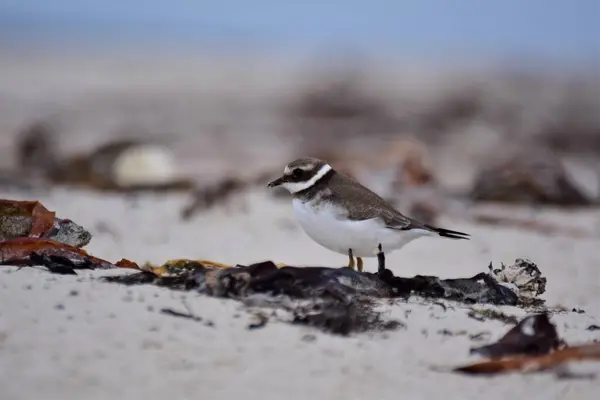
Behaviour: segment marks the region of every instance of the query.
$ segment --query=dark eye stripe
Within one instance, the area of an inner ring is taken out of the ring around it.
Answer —
[[[292,170],[291,176],[293,181],[296,182],[301,182],[306,181],[310,179],[312,175],[312,171],[306,171],[299,168],[295,168],[297,169]]]

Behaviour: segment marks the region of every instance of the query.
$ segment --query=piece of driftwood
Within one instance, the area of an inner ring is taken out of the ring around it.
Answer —
[[[454,369],[454,371],[468,374],[483,375],[488,375],[513,372],[538,372],[550,370],[566,363],[577,361],[600,361],[600,343],[594,343],[575,346],[564,348],[548,354],[531,356],[529,355],[521,355],[507,358],[490,360],[460,367]]]

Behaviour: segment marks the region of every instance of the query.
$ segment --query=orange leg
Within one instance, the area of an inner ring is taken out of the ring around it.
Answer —
[[[358,272],[363,272],[363,262],[362,258],[358,257],[357,258],[357,268]]]

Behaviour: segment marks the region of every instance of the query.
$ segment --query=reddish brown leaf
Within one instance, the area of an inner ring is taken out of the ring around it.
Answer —
[[[589,344],[562,349],[546,355],[538,356],[519,356],[496,360],[487,361],[456,368],[454,371],[472,374],[494,374],[521,371],[519,372],[534,372],[548,370],[561,364],[573,361],[592,360],[596,360],[600,361],[600,344]]]
[[[135,269],[140,270],[139,266],[134,262],[127,259],[122,259],[115,264],[115,265],[120,268],[124,268]]]
[[[51,212],[44,207],[41,203],[37,202],[33,202],[34,204],[32,210],[32,226],[30,234],[31,237],[40,237],[47,233],[53,227],[54,223],[55,216],[55,212]]]
[[[117,268],[118,266],[107,261],[92,256],[80,248],[49,240],[33,238],[16,238],[14,239],[0,242],[0,264],[5,265],[34,265],[37,263],[31,259],[33,254],[36,258],[42,257],[58,259],[61,258],[69,262],[71,267],[81,266],[81,268]]]
[[[31,229],[28,236],[37,238],[42,236],[46,233],[51,230],[54,224],[55,213],[48,210],[38,201],[19,201],[3,199],[0,199],[0,215],[5,216],[29,216],[32,218],[31,225]]]

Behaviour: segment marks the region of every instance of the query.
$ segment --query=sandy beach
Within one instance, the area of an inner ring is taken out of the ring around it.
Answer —
[[[86,272],[74,277],[53,275],[43,269],[3,267],[1,272],[0,361],[3,399],[57,398],[82,398],[102,399],[113,396],[130,399],[199,398],[223,399],[236,397],[261,398],[386,399],[399,398],[503,398],[527,394],[528,398],[595,399],[596,379],[557,379],[552,373],[479,378],[434,371],[431,367],[452,367],[474,360],[468,354],[468,348],[494,341],[504,334],[509,326],[497,321],[480,322],[467,316],[468,306],[452,303],[447,309],[415,300],[383,305],[391,316],[403,322],[405,327],[393,332],[340,337],[271,320],[263,329],[249,330],[254,317],[236,302],[149,286],[129,287],[97,281],[99,276],[124,272]],[[228,211],[221,207],[180,224],[177,213],[187,199],[177,195],[148,196],[134,199],[58,189],[46,194],[2,193],[2,198],[37,199],[53,209],[87,227],[95,235],[87,248],[92,254],[111,260],[122,258],[159,263],[171,258],[201,258],[230,263],[249,263],[262,260],[311,265],[341,265],[346,260],[312,243],[294,224],[288,202],[276,201],[257,188],[234,200]],[[425,238],[389,256],[389,266],[401,275],[436,274],[445,277],[467,277],[486,270],[489,261],[511,263],[516,257],[527,257],[536,263],[548,279],[546,298],[548,306],[564,306],[566,311],[551,318],[561,335],[569,344],[597,340],[599,334],[585,329],[600,322],[600,276],[595,238],[546,237],[509,229],[491,229],[444,218],[444,225],[472,233],[474,240],[463,243]],[[185,311],[187,306],[203,319],[199,323],[159,313],[164,307]],[[569,215],[580,225],[598,223],[595,211]],[[525,311],[514,307],[502,307],[505,313],[522,317]],[[554,212],[545,217],[559,221],[567,216]],[[475,341],[468,336],[488,332]],[[374,260],[368,260],[367,269],[374,270]],[[600,371],[598,363],[591,370]]]
[[[469,355],[469,348],[491,343],[502,337],[511,326],[496,320],[481,321],[468,317],[469,310],[491,307],[443,302],[439,304],[416,298],[381,303],[387,317],[399,320],[404,325],[395,331],[338,336],[272,319],[261,329],[248,329],[255,321],[254,312],[233,301],[151,286],[124,286],[98,280],[102,276],[130,273],[126,271],[83,271],[74,276],[52,274],[45,269],[2,266],[0,270],[0,396],[3,400],[40,399],[234,399],[461,399],[596,399],[599,377],[559,377],[556,373],[520,374],[483,378],[436,370],[466,364],[479,358]],[[280,74],[256,67],[256,76],[232,67],[229,72],[209,63],[174,65],[145,67],[142,61],[122,70],[99,61],[69,62],[70,70],[58,61],[42,64],[16,58],[4,60],[0,82],[3,86],[2,166],[13,165],[16,132],[29,121],[56,114],[61,122],[61,150],[73,153],[120,135],[119,126],[133,126],[138,134],[159,137],[171,143],[182,170],[203,184],[237,173],[254,173],[277,167],[278,172],[296,148],[294,142],[274,134],[280,126],[261,106],[243,115],[232,104],[242,110],[250,104],[275,103],[288,95],[289,71]],[[294,220],[290,202],[271,196],[264,185],[256,185],[183,222],[180,211],[191,202],[191,195],[174,194],[121,195],[63,187],[29,191],[2,186],[0,199],[38,200],[60,217],[72,219],[94,235],[86,250],[91,254],[114,262],[122,258],[158,264],[174,258],[205,259],[231,264],[247,264],[267,260],[294,265],[343,266],[348,259],[318,246],[305,235]],[[490,261],[497,267],[523,257],[535,262],[549,282],[542,297],[550,309],[565,309],[551,316],[560,336],[570,344],[600,341],[600,331],[587,328],[600,323],[600,253],[597,248],[600,225],[600,213],[594,208],[571,210],[500,206],[498,211],[584,231],[580,237],[566,232],[549,234],[524,229],[477,224],[460,213],[442,213],[437,225],[472,234],[471,242],[424,238],[387,257],[388,267],[400,276],[435,275],[445,278],[466,278],[487,270]],[[465,139],[439,152],[435,173],[446,187],[466,185],[476,171],[473,146],[465,150]],[[433,94],[439,82],[406,78],[414,92]],[[498,139],[473,125],[470,138],[483,137],[481,147],[494,148]],[[193,312],[201,321],[178,318],[161,313],[162,308]],[[600,364],[572,365],[572,372],[600,373]],[[507,314],[524,318],[526,311],[516,307],[494,307]],[[591,181],[591,193],[598,192],[594,173],[580,173],[575,178]],[[365,259],[367,271],[376,271],[376,259]],[[210,107],[218,103],[226,109],[221,116]],[[484,206],[462,206],[472,212]]]

